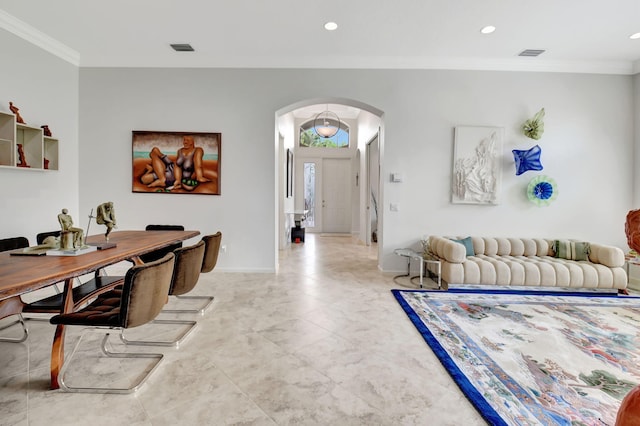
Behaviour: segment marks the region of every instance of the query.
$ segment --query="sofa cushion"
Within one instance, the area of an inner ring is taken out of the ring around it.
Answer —
[[[553,246],[553,250],[555,254],[555,257],[570,260],[585,261],[589,260],[590,248],[590,243],[586,242],[582,242],[562,240],[555,240]]]
[[[472,239],[471,237],[467,237],[463,239],[452,239],[452,241],[456,242],[463,245],[465,248],[466,252],[466,256],[474,256],[475,254]]]

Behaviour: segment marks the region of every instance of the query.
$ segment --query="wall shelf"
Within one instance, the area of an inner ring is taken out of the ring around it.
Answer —
[[[57,139],[50,137],[44,135],[43,129],[16,122],[16,118],[14,114],[10,113],[0,112],[0,167],[36,170],[58,170],[59,165],[58,160],[58,154],[59,144]]]

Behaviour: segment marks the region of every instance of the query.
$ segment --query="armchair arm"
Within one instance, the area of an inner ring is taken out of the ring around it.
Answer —
[[[444,260],[451,263],[463,263],[466,259],[466,249],[464,245],[443,237],[437,236],[429,236],[429,245],[431,253]]]
[[[613,246],[592,243],[590,246],[589,260],[593,263],[599,263],[609,267],[620,267],[624,266],[625,260],[624,252],[620,248]]]

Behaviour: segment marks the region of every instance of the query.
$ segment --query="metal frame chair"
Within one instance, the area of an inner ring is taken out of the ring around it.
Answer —
[[[109,276],[103,268],[94,273],[94,277],[86,282],[82,282],[79,277],[74,280],[73,297],[76,306],[81,306],[93,297],[110,290],[123,282],[124,276]],[[56,314],[61,311],[63,303],[63,294],[56,283],[53,287],[56,294],[24,305],[23,312],[30,314]],[[42,244],[47,237],[59,237],[61,233],[60,230],[38,233],[36,237],[38,245]],[[26,320],[41,320],[48,321],[50,318],[44,318],[28,316]]]
[[[213,270],[216,266],[222,237],[222,234],[219,230],[217,233],[204,236],[201,241],[205,243],[205,252],[204,257],[200,271],[202,273],[207,273]],[[203,316],[208,307],[214,302],[214,296],[205,296],[185,295],[181,294],[175,296],[179,299],[194,300],[206,300],[205,304],[198,308],[192,309],[166,309],[162,311],[165,313],[197,313]]]
[[[154,360],[151,369],[129,387],[88,387],[72,386],[65,381],[65,376],[71,365],[78,348],[87,330],[83,332],[70,356],[65,359],[58,378],[60,387],[63,391],[87,393],[131,393],[138,390],[157,367],[163,358],[163,354],[155,353],[131,353],[110,351],[107,347],[110,333],[116,329],[121,335],[124,330],[146,324],[155,319],[166,302],[174,268],[175,257],[171,252],[161,259],[146,264],[136,265],[127,270],[122,288],[115,289],[101,295],[94,301],[80,311],[56,315],[49,320],[53,324],[88,326],[90,330],[95,330],[106,333],[100,346],[102,353],[108,358],[146,358]]]
[[[205,242],[201,241],[196,244],[191,246],[179,248],[174,250],[175,260],[175,264],[169,291],[169,295],[178,295],[186,293],[192,290],[198,282],[201,266],[204,258],[205,250]],[[177,349],[184,339],[195,329],[197,322],[190,320],[171,320],[157,319],[152,322],[154,324],[161,324],[184,325],[188,327],[173,340],[165,341],[132,340],[126,339],[123,332],[120,336],[121,340],[126,344],[139,345],[164,346],[175,346]],[[164,310],[161,312],[168,312]]]
[[[140,256],[140,259],[145,263],[158,259],[162,257],[168,253],[175,251],[174,250],[183,246],[182,241],[168,246],[145,254]],[[175,230],[184,231],[184,226],[180,225],[164,225],[150,224],[145,227],[145,231],[152,231]]]
[[[0,301],[0,319],[8,317],[16,314],[18,319],[0,327],[0,331],[7,329],[17,324],[20,324],[22,329],[22,335],[19,337],[0,337],[0,342],[17,343],[24,342],[28,337],[28,327],[27,329],[22,313],[21,315],[23,303],[18,296],[16,296]]]
[[[0,331],[7,329],[17,324],[20,324],[22,328],[22,336],[18,337],[0,337],[0,342],[19,343],[25,341],[28,337],[28,329],[26,326],[22,313],[23,303],[19,296],[15,296],[0,301],[0,319],[6,318],[13,315],[17,315],[17,319],[14,321],[0,327]],[[14,237],[10,238],[0,239],[0,252],[12,250],[29,247],[29,242],[27,238],[23,237]]]

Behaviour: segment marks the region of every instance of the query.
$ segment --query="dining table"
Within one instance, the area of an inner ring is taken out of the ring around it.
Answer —
[[[149,231],[135,230],[111,231],[107,244],[104,235],[92,235],[85,240],[87,245],[102,248],[87,252],[77,251],[83,254],[53,255],[23,255],[23,249],[0,252],[0,311],[20,313],[20,296],[64,281],[63,301],[60,312],[65,313],[72,312],[76,306],[73,299],[73,285],[76,278],[101,270],[106,267],[124,261],[129,261],[133,264],[141,264],[140,256],[198,236],[201,232],[194,230]],[[56,325],[51,352],[51,389],[59,389],[58,375],[64,361],[64,347],[65,325]]]

